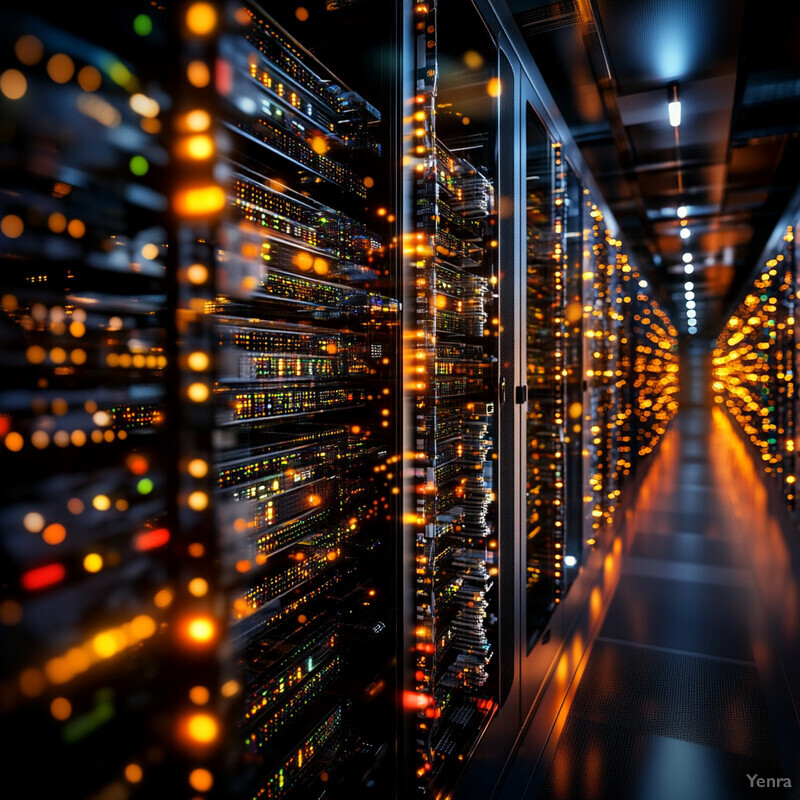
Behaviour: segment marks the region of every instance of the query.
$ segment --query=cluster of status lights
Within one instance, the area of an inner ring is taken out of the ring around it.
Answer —
[[[727,409],[759,452],[766,472],[776,478],[790,507],[796,507],[797,454],[796,405],[796,346],[797,280],[794,251],[795,237],[794,227],[788,227],[783,238],[784,248],[769,260],[718,338],[712,355],[714,400]]]
[[[636,295],[637,305],[634,315],[634,334],[635,350],[631,373],[635,390],[634,413],[638,427],[638,456],[644,456],[654,451],[668,424],[678,411],[679,369],[677,347],[677,331],[656,301],[641,291]],[[639,278],[638,283],[641,288],[647,288],[647,282]],[[633,274],[631,279],[636,280],[638,276]]]
[[[593,225],[586,238],[593,248],[584,255],[593,258],[593,269],[584,273],[587,352],[588,407],[583,418],[587,430],[585,454],[590,464],[585,502],[595,532],[612,524],[622,491],[621,484],[632,474],[636,459],[652,452],[678,409],[678,379],[677,330],[655,300],[647,294],[648,283],[620,250],[622,243],[602,227],[603,213],[588,198],[586,202]]]

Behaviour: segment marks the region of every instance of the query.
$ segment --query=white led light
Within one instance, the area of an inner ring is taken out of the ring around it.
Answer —
[[[564,564],[568,567],[572,567],[576,566],[577,562],[577,558],[571,555],[567,555],[564,559]]]
[[[688,301],[694,300],[695,297],[694,292],[688,290],[685,294],[685,299]]]
[[[690,310],[695,308],[695,302],[691,299],[686,301],[686,305],[687,309],[691,309]]]
[[[688,275],[688,274],[692,274],[694,270],[694,267],[691,263],[687,263],[684,267],[684,273]]]
[[[690,229],[687,227],[683,227],[680,232],[680,236],[682,239],[686,239],[690,237],[691,233]]]
[[[692,326],[688,328],[688,331],[690,335],[693,335],[697,333],[697,328]]]
[[[240,109],[246,114],[251,114],[257,110],[257,106],[255,101],[248,97],[244,96],[239,98],[236,102]]]
[[[693,257],[691,253],[684,253],[682,257],[684,263],[688,263],[692,261]]]
[[[639,281],[639,286],[642,288],[647,288],[648,284],[649,283],[645,280],[643,279]]]
[[[685,206],[681,206],[677,208],[676,212],[678,217],[682,219],[686,217],[688,212],[687,208]]]
[[[684,287],[685,291],[691,291],[694,289],[694,285],[692,281],[689,281],[685,282]]]
[[[673,101],[668,104],[669,122],[672,127],[679,127],[681,120],[681,105],[680,101]]]

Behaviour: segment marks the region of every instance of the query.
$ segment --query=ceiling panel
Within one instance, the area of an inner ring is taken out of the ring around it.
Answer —
[[[694,255],[694,279],[711,293],[705,306],[707,333],[714,335],[725,321],[711,316],[732,305],[755,267],[761,251],[800,180],[800,3],[784,4],[735,0],[565,0],[553,4],[535,0],[509,0],[531,51],[600,188],[620,224],[622,240],[662,298],[678,295],[684,276],[680,255],[688,251]],[[667,90],[676,81],[683,112],[677,140],[667,118]],[[692,236],[683,241],[675,209],[685,204]]]

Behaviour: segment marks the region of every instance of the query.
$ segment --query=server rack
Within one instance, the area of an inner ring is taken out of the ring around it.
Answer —
[[[756,449],[763,463],[765,472],[772,477],[791,511],[796,510],[797,450],[796,431],[797,407],[797,363],[795,323],[797,295],[797,278],[794,226],[786,226],[778,252],[773,253],[718,337],[712,356],[712,386],[715,401],[733,417]]]
[[[226,204],[218,220],[215,297],[207,318],[216,344],[215,417],[211,461],[216,474],[214,531],[223,548],[220,584],[227,592],[230,657],[239,666],[243,707],[230,723],[244,749],[227,766],[229,794],[259,797],[373,795],[394,785],[391,751],[395,736],[395,552],[398,516],[393,512],[399,454],[397,441],[399,310],[392,175],[389,167],[390,129],[379,106],[392,100],[387,76],[371,81],[369,99],[354,91],[332,69],[336,53],[323,60],[308,49],[315,40],[320,54],[337,28],[364,41],[376,29],[392,31],[392,11],[329,4],[323,25],[303,27],[302,43],[287,28],[311,21],[276,12],[269,16],[255,4],[227,4],[216,46],[225,73],[215,86]],[[359,73],[351,53],[343,66],[354,77]]]
[[[446,2],[415,6],[416,75],[412,134],[408,155],[414,176],[414,225],[406,236],[406,278],[416,289],[415,305],[406,308],[404,362],[414,440],[413,491],[406,494],[409,533],[415,538],[416,606],[413,687],[405,696],[408,708],[415,708],[416,768],[419,794],[427,795],[449,785],[454,767],[470,752],[498,705],[496,621],[497,617],[496,406],[498,401],[497,350],[499,323],[497,308],[497,145],[496,100],[500,90],[495,47],[475,12]],[[454,26],[456,14],[475,15],[466,33]]]
[[[9,782],[32,796],[94,796],[110,791],[154,793],[166,769],[160,730],[167,725],[169,608],[173,600],[170,447],[164,423],[175,365],[169,355],[168,279],[164,271],[168,225],[167,136],[158,114],[171,103],[171,86],[157,67],[175,40],[163,8],[85,4],[89,27],[69,8],[53,8],[46,18],[25,4],[10,3],[3,9],[2,211],[3,312],[0,321],[2,341],[2,557],[2,709]]]

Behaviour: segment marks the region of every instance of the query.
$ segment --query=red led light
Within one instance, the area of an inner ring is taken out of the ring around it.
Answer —
[[[233,74],[232,65],[227,61],[219,58],[216,62],[215,78],[216,86],[219,93],[226,96],[231,93],[233,86]]]
[[[139,533],[135,538],[134,543],[135,550],[144,551],[149,550],[163,546],[169,541],[170,535],[169,531],[165,527]]]
[[[143,475],[149,470],[149,464],[146,458],[140,455],[132,454],[126,460],[127,465],[131,472],[136,475]]]
[[[63,565],[58,563],[53,563],[28,571],[21,576],[21,584],[24,589],[31,591],[42,589],[55,584],[64,579],[66,571]]]
[[[409,691],[405,691],[403,694],[403,706],[407,709],[423,709],[431,705],[434,702],[432,696],[428,694]]]

